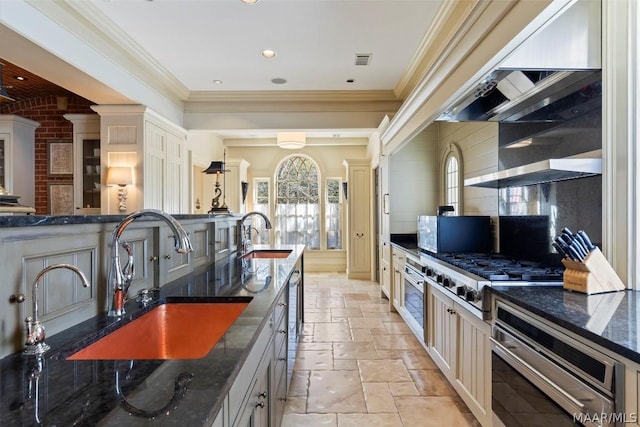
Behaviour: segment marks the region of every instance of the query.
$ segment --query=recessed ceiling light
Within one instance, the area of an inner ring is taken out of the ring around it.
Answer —
[[[272,83],[277,84],[284,84],[288,81],[286,79],[282,78],[273,78],[271,81]]]
[[[221,80],[215,79],[217,80],[213,80],[213,83],[217,85],[224,83],[221,81],[223,80]]]
[[[15,76],[15,79],[20,81],[24,81],[28,79],[27,78],[23,76]]]
[[[244,3],[249,4],[255,4],[259,2],[259,0],[240,0]]]
[[[346,82],[349,83],[354,83],[355,81],[355,79],[347,79]]]
[[[274,50],[266,49],[261,52],[261,55],[266,58],[274,58],[277,54]]]

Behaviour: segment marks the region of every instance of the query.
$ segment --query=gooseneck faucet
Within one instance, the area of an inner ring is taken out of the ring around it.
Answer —
[[[250,226],[247,228],[244,223],[248,217],[256,215],[260,216],[265,220],[265,229],[271,229],[272,225],[269,219],[266,215],[261,212],[256,211],[252,211],[245,214],[241,219],[241,250],[242,254],[247,253],[252,245],[250,232],[252,227]]]
[[[26,344],[23,353],[29,355],[40,355],[50,349],[50,346],[44,342],[45,334],[45,330],[44,326],[39,319],[37,293],[38,286],[44,275],[55,269],[63,268],[71,270],[79,276],[82,284],[85,288],[90,286],[89,282],[86,277],[76,266],[68,264],[54,264],[43,269],[35,278],[32,288],[33,314],[25,318],[26,328]]]
[[[108,279],[108,286],[112,293],[112,298],[111,305],[108,315],[112,317],[118,317],[125,314],[124,305],[127,295],[128,289],[134,275],[133,253],[130,245],[125,242],[121,244],[119,239],[127,226],[142,216],[150,216],[163,220],[169,227],[173,233],[175,245],[175,250],[179,253],[190,253],[193,249],[187,233],[177,220],[170,215],[162,211],[153,209],[143,209],[134,212],[124,217],[114,230],[111,237],[111,260]],[[128,259],[127,263],[123,268],[120,261],[119,248],[121,245],[127,251]]]

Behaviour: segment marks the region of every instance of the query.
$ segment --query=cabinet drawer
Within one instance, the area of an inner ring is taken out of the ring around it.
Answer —
[[[288,334],[287,316],[281,316],[280,321],[276,323],[276,327],[274,329],[274,347],[276,355],[280,354],[287,340]]]
[[[274,309],[274,319],[277,324],[279,324],[284,314],[287,310],[287,303],[288,289],[283,291],[276,301]]]
[[[252,388],[256,372],[261,361],[270,343],[274,328],[273,319],[270,317],[265,325],[230,390],[229,395],[229,415],[233,425],[235,420],[248,397],[248,393]]]
[[[273,409],[272,420],[272,424],[275,426],[279,426],[281,425],[287,398],[287,389],[286,372],[283,372],[283,375],[279,377],[277,376],[275,377],[277,386],[274,397],[275,397],[274,401],[272,405]]]

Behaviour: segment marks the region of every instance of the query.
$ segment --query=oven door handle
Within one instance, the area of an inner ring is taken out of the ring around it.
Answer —
[[[585,411],[587,408],[585,404],[564,390],[545,375],[512,352],[504,345],[493,337],[488,337],[494,346],[493,350],[497,353],[504,359],[508,359],[519,364],[523,368],[529,371],[537,377],[538,381],[533,381],[539,388],[548,390],[551,389],[555,392],[563,396],[582,411]],[[515,369],[518,371],[522,373],[522,369]],[[503,329],[501,332],[505,333]],[[511,338],[515,338],[509,335]]]

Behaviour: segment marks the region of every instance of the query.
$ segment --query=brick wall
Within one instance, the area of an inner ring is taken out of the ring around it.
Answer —
[[[66,98],[66,107],[63,103],[58,103],[60,97],[52,96],[31,99],[2,105],[2,114],[14,114],[41,123],[35,132],[35,165],[19,165],[19,167],[33,168],[35,179],[35,195],[36,201],[35,205],[36,213],[44,215],[49,214],[48,191],[48,184],[53,183],[73,184],[73,176],[48,176],[48,147],[49,142],[73,141],[73,124],[62,116],[67,113],[80,114],[97,114],[89,108],[93,103],[79,96],[73,95]]]

